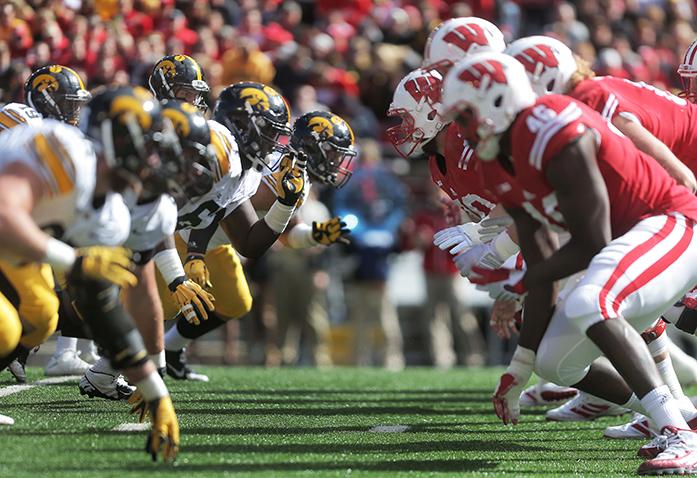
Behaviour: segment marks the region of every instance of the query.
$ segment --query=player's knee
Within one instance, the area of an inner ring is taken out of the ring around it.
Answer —
[[[24,335],[21,340],[22,345],[29,347],[35,347],[46,341],[56,330],[58,323],[60,303],[58,297],[52,292],[37,297],[29,303],[20,305],[20,314],[29,325]]]
[[[576,384],[582,380],[587,374],[589,369],[589,365],[581,366],[576,366],[572,364],[566,363],[558,356],[550,356],[550,354],[542,353],[538,352],[534,369],[535,373],[540,377],[555,384],[563,386],[571,386]]]
[[[600,306],[601,288],[593,284],[587,284],[578,287],[569,293],[562,305],[563,312],[567,318],[581,333],[585,335],[587,330],[593,325],[604,320]],[[609,299],[606,302],[611,303]]]
[[[0,314],[0,358],[5,357],[15,350],[20,340],[22,332],[22,326],[18,314],[14,311],[7,311],[3,310]]]

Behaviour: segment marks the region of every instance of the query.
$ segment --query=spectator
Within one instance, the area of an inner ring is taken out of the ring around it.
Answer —
[[[240,39],[236,48],[226,51],[222,58],[223,71],[222,72],[222,80],[224,84],[229,84],[240,81],[255,81],[263,83],[271,83],[275,74],[274,66],[268,56],[260,50],[256,44],[248,39]]]

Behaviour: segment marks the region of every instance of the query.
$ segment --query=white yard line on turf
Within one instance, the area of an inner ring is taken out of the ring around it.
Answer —
[[[116,426],[111,431],[126,432],[139,432],[146,431],[150,429],[150,423],[134,423],[123,423]]]
[[[387,433],[401,433],[406,431],[411,427],[404,425],[378,425],[373,427],[369,430],[370,432]]]
[[[44,379],[28,384],[11,385],[0,389],[0,398],[4,397],[27,390],[40,386],[56,384],[74,381],[78,381],[81,377],[79,375],[54,377]]]

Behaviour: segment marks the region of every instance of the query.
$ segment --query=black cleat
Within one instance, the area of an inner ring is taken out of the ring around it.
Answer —
[[[17,382],[21,384],[26,383],[26,373],[25,368],[27,360],[31,350],[24,347],[20,345],[20,349],[16,358],[8,365],[8,369],[14,377]]]
[[[195,372],[188,366],[186,353],[186,349],[182,349],[177,351],[171,351],[165,350],[167,367],[167,374],[171,377],[177,380],[190,380],[195,381],[208,382],[209,380],[208,376]]]

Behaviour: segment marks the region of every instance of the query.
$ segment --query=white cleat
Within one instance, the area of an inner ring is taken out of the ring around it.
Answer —
[[[557,404],[573,398],[578,394],[578,390],[574,388],[559,386],[550,382],[546,382],[531,386],[521,392],[519,401],[521,407],[531,407]]]
[[[657,435],[657,432],[654,427],[653,422],[643,415],[635,413],[632,421],[623,425],[613,426],[607,427],[603,433],[603,437],[614,439],[651,439]]]
[[[679,475],[692,474],[697,474],[697,434],[690,430],[682,430],[672,427],[664,427],[661,434],[664,438],[664,449],[653,458],[648,460],[641,464],[638,470],[638,475],[670,475],[675,474]]]
[[[97,397],[112,400],[128,400],[135,390],[135,387],[130,386],[120,375],[117,376],[106,373],[93,371],[89,369],[79,382],[79,386],[80,394],[89,396],[91,398]]]
[[[102,357],[98,353],[95,345],[93,343],[89,344],[91,345],[81,352],[80,358],[91,365],[93,365]]]
[[[14,425],[15,422],[14,421],[11,417],[4,415],[0,414],[0,425]]]
[[[620,406],[581,392],[571,400],[556,408],[546,411],[545,418],[550,421],[591,421],[604,416],[619,416],[628,412],[628,410]]]
[[[90,368],[90,364],[82,360],[79,353],[74,350],[67,350],[59,354],[52,356],[45,368],[45,376],[59,376],[80,375],[85,373]]]

